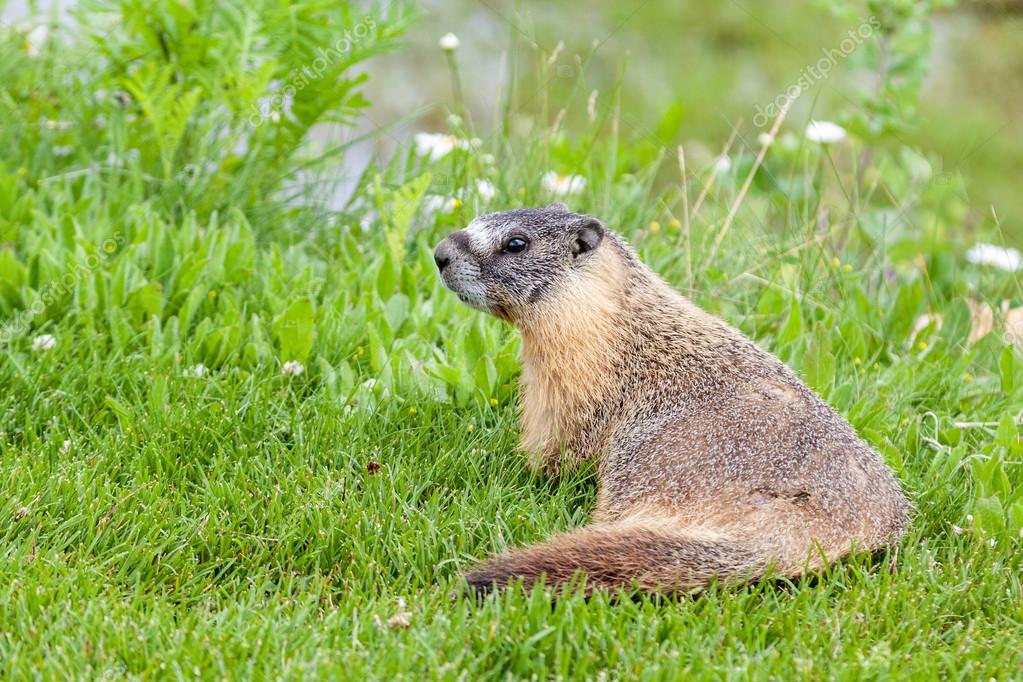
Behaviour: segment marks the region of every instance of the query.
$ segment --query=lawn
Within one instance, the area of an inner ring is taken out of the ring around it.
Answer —
[[[913,117],[914,85],[905,73],[921,48],[912,38],[926,12],[885,14],[893,51],[876,64],[883,86],[864,95],[866,119],[831,144],[809,139],[806,118],[781,118],[771,139],[746,128],[718,141],[708,163],[623,124],[630,102],[612,90],[594,101],[580,85],[560,117],[543,94],[558,57],[535,53],[535,82],[510,84],[493,131],[467,117],[457,98],[446,101],[445,136],[401,140],[395,155],[373,161],[336,207],[322,198],[343,180],[348,143],[316,143],[322,125],[349,126],[367,111],[360,74],[417,28],[414,8],[318,2],[83,2],[78,24],[42,34],[0,25],[0,650],[0,670],[6,678],[369,679],[860,679],[901,677],[1003,680],[1023,676],[1023,441],[1023,357],[1013,325],[1023,298],[1015,273],[967,256],[975,241],[961,226],[978,212],[963,186],[894,132]],[[891,552],[851,558],[810,577],[667,597],[510,591],[476,602],[454,597],[460,572],[491,553],[585,523],[596,494],[593,468],[550,480],[529,471],[517,447],[518,338],[512,328],[463,307],[436,277],[431,246],[480,212],[555,200],[598,216],[629,239],[644,260],[697,303],[738,327],[790,364],[878,450],[903,482],[916,507],[909,534]],[[438,50],[432,68],[457,66],[458,53]]]

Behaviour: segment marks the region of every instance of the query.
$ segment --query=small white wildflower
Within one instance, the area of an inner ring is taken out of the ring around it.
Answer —
[[[450,214],[460,205],[460,201],[455,198],[436,195],[427,195],[423,201],[423,211],[425,215],[430,216],[438,213],[445,214]]]
[[[732,168],[732,162],[730,157],[726,156],[721,156],[716,159],[713,167],[716,174],[723,175],[729,173]]]
[[[111,166],[118,166],[122,164],[129,165],[137,161],[140,156],[140,153],[138,149],[129,149],[123,156],[111,151],[105,158],[105,163]]]
[[[431,215],[442,210],[446,203],[447,198],[439,195],[426,195],[423,200],[423,210],[427,215]]]
[[[497,190],[495,186],[489,181],[485,179],[481,179],[476,181],[476,192],[484,202],[488,202],[496,196]]]
[[[910,339],[915,340],[918,335],[925,329],[933,325],[934,331],[940,331],[943,326],[943,316],[937,313],[933,314],[928,313],[918,316],[910,333]]]
[[[44,334],[34,338],[32,345],[32,350],[38,352],[43,352],[51,350],[56,347],[56,340],[54,336],[49,334]]]
[[[301,374],[306,370],[303,364],[297,361],[292,360],[286,362],[282,365],[281,372],[283,375],[290,376],[297,376]]]
[[[561,175],[552,171],[544,174],[542,181],[542,186],[548,192],[557,196],[564,196],[578,194],[585,188],[586,180],[583,176],[575,175]]]
[[[846,130],[842,127],[834,123],[827,121],[815,121],[811,120],[806,129],[805,134],[806,138],[811,141],[823,144],[828,144],[840,142],[846,138],[847,134]]]
[[[992,266],[1010,272],[1019,270],[1023,262],[1023,256],[1020,251],[1014,248],[1001,247],[991,244],[982,243],[974,246],[966,253],[966,260],[975,264]]]
[[[974,518],[972,514],[967,514],[965,518],[965,519],[968,524],[972,524],[974,520]]]
[[[774,135],[767,132],[761,132],[757,137],[757,142],[761,147],[765,147],[771,145],[774,141]]]
[[[67,454],[70,450],[72,444],[70,439],[65,439],[63,442],[61,447],[59,451],[61,455]]]
[[[43,50],[49,37],[49,29],[47,25],[43,24],[34,27],[25,34],[26,48],[27,55],[34,57],[39,56]]]
[[[362,215],[359,220],[359,227],[364,232],[370,232],[374,227],[378,219],[377,215],[373,210]]]
[[[992,548],[996,546],[996,540],[994,537],[990,537],[987,542],[988,546]]]
[[[205,365],[201,363],[199,363],[194,366],[185,370],[182,376],[189,377],[203,378],[207,373],[207,369]]]
[[[459,145],[458,139],[452,135],[428,133],[417,133],[414,137],[414,141],[416,148],[416,153],[420,156],[427,156],[430,161],[436,161],[444,157]]]
[[[964,531],[965,530],[961,527],[953,524],[952,529],[953,533],[957,535],[961,535]]]
[[[457,50],[460,45],[460,39],[454,34],[449,32],[442,36],[439,41],[439,47],[446,52],[452,52]]]

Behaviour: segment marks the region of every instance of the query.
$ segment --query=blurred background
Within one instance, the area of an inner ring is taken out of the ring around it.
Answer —
[[[564,102],[581,89],[605,98],[620,83],[624,126],[667,148],[683,141],[698,160],[717,153],[735,128],[739,145],[756,148],[755,113],[797,81],[804,69],[834,49],[875,11],[880,15],[891,9],[866,6],[861,13],[845,12],[833,3],[778,0],[707,3],[654,0],[626,2],[555,3],[490,0],[429,0],[418,3],[424,16],[409,37],[411,50],[377,60],[368,91],[377,108],[372,115],[383,123],[423,106],[429,109],[417,122],[421,128],[442,130],[454,95],[436,40],[449,30],[461,39],[458,62],[467,104],[477,127],[487,130],[499,116],[508,73],[521,81],[549,83],[554,94],[548,108],[553,119]],[[999,218],[1002,231],[1015,243],[1023,242],[1023,194],[1016,191],[1023,155],[1023,2],[969,2],[936,11],[916,34],[901,39],[919,43],[918,63],[891,63],[892,72],[919,79],[920,105],[910,118],[911,125],[887,131],[906,144],[928,152],[938,183],[961,176],[974,212],[964,229]],[[863,43],[800,96],[789,117],[791,129],[813,118],[852,124],[864,113],[861,92],[875,87],[878,75],[868,66],[873,45]],[[535,68],[536,52],[557,56],[554,68],[542,77]],[[587,113],[579,107],[565,115],[582,119]],[[535,108],[535,102],[516,102],[526,112]]]
[[[375,153],[387,157],[418,130],[447,131],[449,112],[461,111],[451,73],[437,40],[451,31],[460,41],[455,57],[462,96],[475,134],[487,136],[514,110],[523,134],[563,116],[567,128],[584,124],[588,111],[581,103],[620,97],[623,134],[669,150],[682,141],[697,167],[712,159],[733,132],[737,133],[734,149],[755,149],[757,134],[765,129],[757,115],[831,50],[833,65],[822,78],[815,75],[793,106],[787,127],[800,130],[811,118],[838,122],[868,137],[874,125],[874,143],[913,147],[927,154],[936,183],[961,185],[971,209],[963,218],[962,229],[992,228],[1014,244],[1023,244],[1023,194],[1016,190],[1023,163],[1023,3],[1009,0],[964,2],[925,13],[918,27],[907,21],[885,61],[886,39],[868,40],[834,58],[844,39],[871,20],[900,10],[910,14],[931,3],[885,2],[850,9],[849,3],[787,0],[729,1],[717,4],[655,0],[575,3],[493,0],[421,0],[412,6],[419,17],[404,37],[408,49],[374,59],[365,91],[373,107],[355,129],[321,126],[315,136],[324,144],[360,139],[350,150],[333,192],[346,196],[354,189],[354,180]],[[881,132],[861,94],[879,87],[878,63],[919,95],[919,106],[890,117],[894,124]],[[13,1],[4,6],[0,18],[13,26],[35,13],[60,19],[78,3]],[[546,121],[531,120],[542,107],[548,114]],[[536,65],[545,58],[552,63],[543,74]]]

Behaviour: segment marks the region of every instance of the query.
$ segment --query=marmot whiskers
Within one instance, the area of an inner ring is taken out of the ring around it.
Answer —
[[[481,592],[519,578],[528,586],[542,577],[551,585],[562,585],[583,572],[590,588],[638,588],[655,591],[691,590],[714,580],[740,582],[758,578],[770,569],[780,575],[795,576],[856,550],[874,550],[900,537],[910,506],[883,460],[859,438],[850,425],[780,362],[737,330],[689,302],[643,264],[621,238],[593,218],[558,205],[515,210],[480,216],[439,244],[434,255],[445,284],[467,304],[513,323],[522,334],[521,420],[522,446],[535,466],[556,474],[560,467],[591,458],[599,460],[599,494],[592,524],[487,560],[466,574],[470,585]]]

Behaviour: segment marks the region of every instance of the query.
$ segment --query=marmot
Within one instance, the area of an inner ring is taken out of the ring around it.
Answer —
[[[553,587],[563,586],[581,572],[588,588],[688,591],[718,580],[730,584],[757,579],[768,572],[791,577],[822,566],[854,550],[876,550],[902,536],[910,506],[893,474],[851,426],[782,363],[733,327],[695,306],[644,265],[623,239],[594,218],[555,204],[482,215],[438,244],[434,256],[445,285],[465,303],[514,324],[522,334],[521,443],[533,466],[556,474],[561,467],[594,457],[598,460],[599,494],[591,525],[488,559],[465,575],[471,588],[484,592],[518,578],[528,587],[542,578]]]

